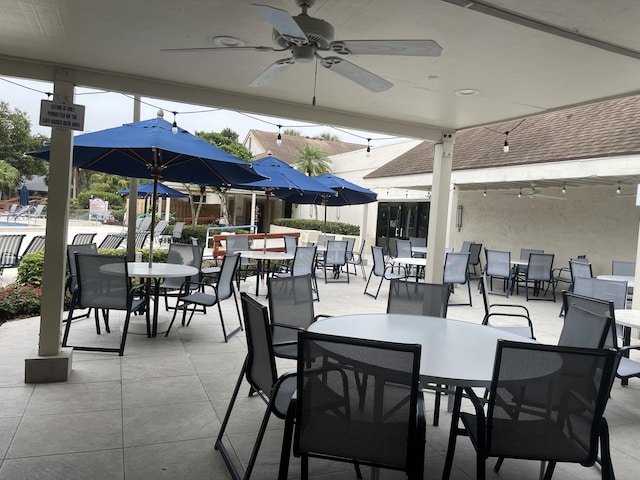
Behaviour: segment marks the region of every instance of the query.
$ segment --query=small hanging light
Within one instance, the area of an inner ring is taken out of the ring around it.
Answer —
[[[369,138],[367,138],[367,148],[366,150],[367,156],[370,156],[371,149],[370,145],[371,139]]]
[[[282,125],[277,125],[278,127],[278,133],[276,143],[277,146],[281,146],[282,144],[282,138],[281,131]]]
[[[563,186],[561,192],[564,194],[566,194],[566,183],[563,183]]]
[[[486,188],[483,192],[483,197],[486,197],[487,195]]]
[[[176,118],[177,112],[173,111],[175,112],[172,112],[174,116],[174,120],[172,126],[172,134],[177,134],[178,132],[178,126],[176,120]]]
[[[522,195],[521,188],[518,194],[518,198],[522,198]]]
[[[508,137],[509,131],[505,131],[507,132],[504,132],[505,136],[505,138],[503,146],[503,151],[504,153],[508,153],[510,150],[509,144],[508,141]]]
[[[621,194],[621,184],[622,183],[618,182],[618,186],[616,190],[616,194]]]

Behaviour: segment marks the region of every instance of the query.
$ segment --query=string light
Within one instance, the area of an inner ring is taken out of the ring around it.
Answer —
[[[367,156],[370,156],[371,149],[370,145],[371,139],[369,138],[367,138],[367,147],[366,152]]]
[[[518,198],[522,198],[522,193],[521,188],[518,194]]]
[[[618,186],[616,190],[616,194],[621,194],[621,184],[622,183],[618,182]]]
[[[278,133],[276,143],[277,146],[281,146],[282,144],[282,138],[281,131],[282,125],[277,125],[278,127]]]
[[[484,128],[498,134],[504,135],[503,152],[507,154],[510,150],[510,146],[508,140],[508,135],[521,125],[527,119],[522,119],[519,123],[509,130],[503,131],[494,130],[493,128],[487,127],[485,126]]]
[[[178,126],[176,120],[176,118],[177,112],[173,111],[174,119],[172,126],[172,134],[177,134],[178,132]]]
[[[564,194],[566,194],[566,183],[563,183],[563,186],[561,192]]]
[[[486,197],[487,195],[486,188],[483,192],[483,197]]]
[[[509,144],[507,139],[508,137],[509,132],[507,130],[505,133],[505,138],[503,146],[503,151],[504,153],[508,153],[510,149]]]

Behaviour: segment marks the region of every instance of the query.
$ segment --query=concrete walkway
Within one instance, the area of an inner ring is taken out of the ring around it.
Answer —
[[[37,348],[39,318],[9,322],[0,328],[0,480],[37,479],[174,480],[225,479],[229,477],[220,455],[212,448],[246,352],[246,344],[243,332],[224,344],[216,308],[205,314],[196,314],[190,327],[175,327],[168,337],[148,338],[144,335],[129,334],[124,357],[74,351],[72,375],[67,383],[28,385],[24,383],[24,359]],[[614,466],[619,479],[635,479],[640,469],[640,379],[632,379],[628,388],[616,381],[606,415],[610,424]],[[364,279],[352,276],[351,283],[326,285],[319,280],[320,299],[315,312],[334,315],[386,311],[387,281],[377,300],[364,295]],[[227,442],[241,465],[247,462],[265,405],[259,398],[247,396],[248,386],[244,384],[229,425]],[[450,416],[443,410],[439,427],[427,426],[425,478],[440,478],[446,450]],[[252,478],[266,480],[276,479],[283,422],[272,417]],[[538,340],[555,343],[562,324],[558,315],[561,303],[528,301]],[[458,440],[452,479],[472,479],[474,475],[474,452],[468,440]],[[488,478],[517,479],[538,479],[538,462],[508,460],[498,476],[488,469]],[[327,480],[356,478],[349,464],[311,460],[312,478]],[[482,301],[473,282],[473,307],[453,306],[449,308],[449,318],[481,323]],[[559,480],[600,479],[600,469],[560,464],[552,478]],[[92,319],[75,323],[72,333],[97,341]],[[100,335],[100,342],[118,344],[118,323],[123,318],[114,313],[111,320],[113,333]],[[223,315],[229,326],[237,322],[233,301],[223,301]],[[397,472],[381,471],[379,479],[406,479]],[[292,459],[290,478],[299,478],[299,459]],[[252,278],[241,284],[241,291],[254,292],[255,284]],[[432,393],[425,393],[427,410],[433,410]],[[523,295],[510,298],[508,302],[525,303]],[[467,289],[458,288],[455,295],[463,299]],[[160,308],[161,319],[169,320],[169,314]],[[280,364],[283,369],[295,368],[293,363]],[[492,297],[494,302],[503,301],[502,297]],[[367,479],[370,473],[366,468],[363,472]]]

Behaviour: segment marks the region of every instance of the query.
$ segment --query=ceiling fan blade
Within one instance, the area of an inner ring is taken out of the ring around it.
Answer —
[[[213,51],[247,50],[250,50],[262,52],[269,52],[289,50],[287,48],[277,49],[272,47],[264,46],[224,46],[222,47],[206,47],[184,48],[178,48],[162,49],[159,51],[166,52],[178,52],[197,53]]]
[[[341,54],[383,55],[406,56],[419,56],[436,57],[441,55],[442,48],[438,43],[432,40],[347,40],[345,41],[335,41],[330,44],[329,50]]]
[[[284,10],[265,5],[257,4],[253,4],[253,6],[262,17],[271,24],[276,31],[285,39],[297,45],[302,45],[308,43],[308,38],[288,12]]]
[[[385,91],[392,87],[392,83],[342,58],[336,57],[329,57],[323,58],[318,56],[323,66],[328,69],[346,78],[371,91],[376,93]]]
[[[292,65],[296,62],[293,57],[282,59],[275,62],[257,76],[249,85],[251,87],[259,87],[264,86],[270,84],[285,71]]]

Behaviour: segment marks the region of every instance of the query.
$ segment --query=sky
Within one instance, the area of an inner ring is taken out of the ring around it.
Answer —
[[[303,136],[313,136],[327,132],[337,136],[343,141],[367,145],[367,137],[372,139],[371,148],[401,141],[400,137],[383,136],[379,134],[311,124],[286,119],[263,116],[201,106],[184,104],[146,97],[142,97],[141,120],[155,118],[159,109],[165,110],[164,119],[173,123],[174,118],[173,111],[177,112],[176,121],[178,125],[192,133],[196,131],[218,132],[225,128],[230,128],[238,134],[241,143],[250,129],[278,132],[277,125],[298,130]],[[75,103],[85,106],[85,120],[84,131],[75,133],[86,133],[119,126],[133,121],[133,97],[117,93],[77,88]],[[10,110],[19,109],[27,114],[32,124],[32,134],[51,135],[51,128],[38,125],[40,101],[48,98],[45,92],[53,92],[52,83],[31,81],[20,78],[0,77],[0,100],[9,104]]]

